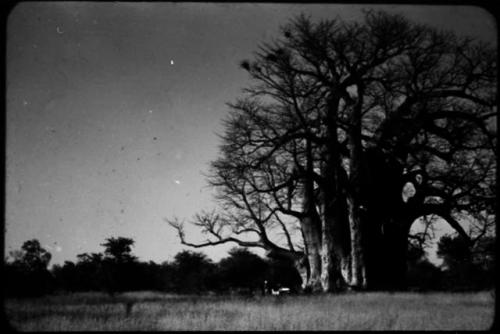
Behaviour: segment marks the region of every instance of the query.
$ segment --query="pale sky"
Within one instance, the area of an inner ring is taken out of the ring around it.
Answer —
[[[136,242],[134,253],[142,260],[160,262],[171,259],[182,247],[174,230],[162,220],[167,217],[188,218],[200,210],[216,207],[204,177],[209,161],[217,157],[221,120],[229,111],[224,103],[234,101],[249,82],[247,75],[238,65],[241,60],[250,58],[259,43],[277,36],[278,28],[290,18],[303,12],[317,18],[359,19],[363,7],[354,5],[161,3],[44,2],[30,3],[24,2],[15,7],[9,16],[7,28],[6,175],[5,235],[6,253],[21,246],[24,241],[36,238],[53,253],[52,264],[76,259],[78,253],[102,251],[101,243],[109,236],[132,237]],[[489,42],[496,41],[496,24],[492,16],[478,7],[404,6],[370,6],[406,14],[411,19],[480,38]],[[232,245],[202,250],[215,260],[219,260]],[[188,229],[188,237],[197,238],[196,232]]]

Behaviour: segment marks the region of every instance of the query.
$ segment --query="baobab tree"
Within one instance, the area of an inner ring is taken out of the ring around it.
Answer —
[[[496,49],[485,43],[408,21],[404,16],[366,10],[363,22],[344,22],[338,19],[315,22],[304,16],[299,16],[283,27],[281,37],[260,46],[253,59],[241,63],[254,82],[235,103],[229,104],[230,114],[225,120],[219,157],[211,163],[209,182],[216,190],[220,210],[196,214],[192,222],[208,235],[206,242],[192,243],[186,239],[182,223],[177,217],[167,220],[177,229],[181,242],[194,247],[205,247],[231,242],[247,247],[257,247],[294,259],[303,278],[305,287],[314,291],[333,291],[349,287],[355,289],[382,289],[403,288],[410,226],[419,218],[433,216],[445,221],[471,244],[491,230],[495,217],[496,125]]]

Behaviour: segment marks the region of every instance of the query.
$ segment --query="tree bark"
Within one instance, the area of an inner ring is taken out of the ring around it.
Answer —
[[[304,234],[306,246],[306,253],[308,269],[307,271],[307,275],[305,278],[305,284],[303,284],[303,288],[307,291],[316,292],[322,291],[321,278],[321,259],[320,255],[321,247],[321,241],[317,240],[317,233],[313,232],[311,228],[307,227],[304,230]]]
[[[385,290],[402,290],[406,289],[407,256],[408,242],[408,232],[407,223],[403,221],[392,221],[391,224],[387,224],[384,235],[385,255],[387,259],[390,259],[386,273],[386,278],[384,286]]]
[[[313,292],[322,291],[321,278],[321,270],[322,266],[320,253],[321,249],[321,224],[320,217],[316,209],[314,191],[314,183],[311,176],[313,171],[313,162],[311,142],[308,140],[306,143],[306,151],[307,159],[306,174],[304,178],[303,193],[303,212],[305,216],[301,220],[301,225],[305,241],[309,271],[305,288]]]
[[[322,222],[322,243],[321,258],[322,268],[321,279],[323,290],[325,292],[338,290],[344,288],[345,284],[344,276],[350,272],[349,267],[350,263],[349,258],[349,245],[350,241],[349,230],[345,213],[345,197],[340,185],[340,154],[338,146],[337,125],[337,111],[339,100],[338,95],[333,92],[330,98],[326,117],[327,131],[327,144],[324,152],[325,162],[323,175],[325,180],[323,185],[324,215]]]
[[[351,281],[347,283],[353,288],[358,289],[365,289],[367,285],[363,246],[362,241],[362,212],[365,208],[361,197],[362,191],[363,166],[362,159],[361,124],[361,110],[363,94],[362,86],[358,84],[357,101],[352,110],[351,117],[351,122],[347,136],[347,146],[349,153],[349,179],[347,187],[347,203],[351,243]]]
[[[401,197],[402,188],[401,183],[403,171],[398,162],[389,158],[379,149],[368,149],[363,152],[363,164],[367,166],[363,171],[363,187],[361,191],[361,195],[365,202],[363,206],[366,210],[363,216],[361,231],[364,237],[361,242],[364,258],[366,283],[365,288],[372,290],[392,290],[401,286],[405,276],[406,270],[407,233],[404,232],[406,228],[402,228],[404,214]]]
[[[305,216],[301,221],[302,229],[304,236],[304,242],[306,246],[306,252],[309,271],[307,279],[306,288],[311,290],[314,292],[321,290],[321,260],[320,256],[321,244],[321,225],[318,214],[313,204],[308,200],[308,196],[304,196],[304,202]]]

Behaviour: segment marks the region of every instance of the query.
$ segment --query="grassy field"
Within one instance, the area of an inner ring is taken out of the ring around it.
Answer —
[[[24,331],[71,331],[104,330],[109,331],[132,330],[484,330],[490,328],[494,315],[494,295],[488,292],[474,293],[431,293],[427,294],[409,293],[365,293],[334,295],[276,297],[272,296],[247,298],[243,297],[193,296],[184,296],[144,292],[142,293],[129,293],[113,298],[97,293],[86,293],[67,295],[50,296],[34,299],[10,299],[5,302],[5,311],[10,324],[16,329]],[[133,305],[127,314],[127,301]]]

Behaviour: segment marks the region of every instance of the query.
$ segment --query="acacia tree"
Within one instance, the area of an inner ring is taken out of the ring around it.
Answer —
[[[138,259],[132,255],[132,247],[135,242],[132,238],[119,237],[117,238],[111,237],[107,238],[105,243],[101,244],[105,249],[104,253],[107,258],[117,263],[123,263],[132,262]]]
[[[105,239],[106,243],[100,244],[105,248],[101,263],[101,268],[104,280],[103,282],[108,293],[112,296],[117,292],[125,291],[134,287],[137,281],[134,281],[134,274],[138,269],[137,257],[132,254],[132,248],[135,242],[134,239],[122,237],[111,237]]]
[[[212,162],[208,181],[217,191],[220,210],[196,214],[192,222],[210,237],[205,242],[195,243],[186,240],[182,222],[175,217],[167,221],[177,229],[182,243],[196,248],[232,242],[248,247],[258,247],[294,259],[303,278],[304,286],[315,291],[332,291],[346,287],[382,289],[403,287],[410,227],[416,219],[432,216],[442,218],[470,243],[490,232],[495,216],[496,126],[496,49],[486,44],[411,22],[399,15],[366,11],[363,23],[327,19],[316,23],[301,15],[282,28],[282,37],[260,46],[252,61],[244,61],[240,64],[252,77],[254,85],[246,89],[243,97],[229,106],[219,158]]]

